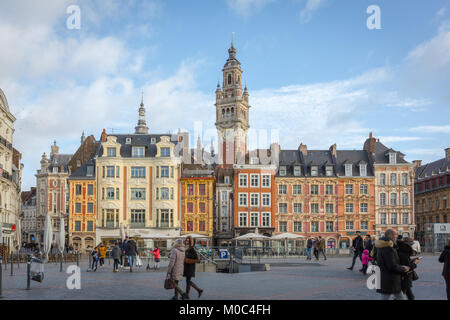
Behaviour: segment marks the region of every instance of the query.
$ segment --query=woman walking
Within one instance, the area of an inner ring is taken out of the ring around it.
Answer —
[[[450,241],[449,239],[447,246],[445,246],[444,250],[441,254],[439,258],[439,262],[444,264],[443,270],[442,274],[445,280],[446,284],[447,299],[450,300]]]
[[[166,278],[172,280],[174,287],[174,295],[172,300],[178,300],[178,294],[182,295],[181,296],[182,300],[186,300],[187,296],[178,285],[179,281],[182,279],[183,275],[184,268],[185,250],[182,239],[178,239],[175,244],[170,253],[170,260],[169,264]]]
[[[406,238],[398,241],[398,253],[400,265],[410,266],[410,271],[402,273],[401,278],[401,289],[404,295],[408,296],[408,300],[414,300],[415,297],[412,291],[412,283],[414,278],[413,275],[415,272],[414,270],[419,262],[419,259],[410,260],[412,255],[413,257],[414,252],[412,247],[413,241],[411,238]]]
[[[113,272],[118,272],[119,268],[120,259],[121,255],[121,249],[117,243],[116,242],[112,250],[111,255],[114,261],[113,270]]]
[[[185,252],[184,269],[184,277],[186,277],[186,291],[187,299],[190,299],[189,294],[192,286],[198,293],[198,298],[200,298],[203,292],[203,289],[201,289],[194,283],[190,280],[195,276],[195,267],[196,263],[200,262],[200,258],[194,246],[194,241],[192,237],[188,236],[185,241],[186,246],[188,247]]]

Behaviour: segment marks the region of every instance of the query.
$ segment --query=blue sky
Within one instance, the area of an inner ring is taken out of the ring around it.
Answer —
[[[258,136],[267,130],[278,133],[271,138],[259,140],[260,147],[277,137],[283,149],[295,149],[302,142],[312,149],[327,148],[335,142],[339,149],[359,149],[371,130],[385,144],[406,154],[408,160],[420,159],[430,161],[443,157],[445,148],[450,145],[450,1],[324,0],[233,0],[201,1],[63,0],[57,1],[5,0],[0,3],[0,38],[4,42],[0,51],[0,86],[6,94],[13,114],[17,117],[14,144],[23,154],[24,171],[23,182],[24,190],[35,184],[35,175],[42,152],[49,153],[51,143],[55,138],[63,153],[73,153],[77,148],[82,130],[98,138],[103,128],[117,132],[132,132],[137,120],[137,110],[143,89],[147,111],[147,118],[151,132],[169,132],[181,128],[194,132],[195,121],[201,121],[203,143],[208,144],[215,132],[214,91],[226,58],[232,32],[235,32],[235,44],[250,94],[250,123]],[[376,3],[381,9],[381,30],[370,30],[366,27],[367,7]],[[81,11],[81,30],[70,30],[66,28],[67,6],[77,4]]]

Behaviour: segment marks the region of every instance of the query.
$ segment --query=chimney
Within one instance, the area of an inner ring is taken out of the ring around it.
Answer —
[[[182,141],[181,129],[179,127],[177,137],[177,141],[180,142]]]
[[[445,157],[449,159],[450,159],[450,148],[446,148],[445,151]]]
[[[106,142],[107,137],[106,130],[107,129],[103,129],[103,131],[101,135],[101,142]]]
[[[303,143],[301,143],[298,150],[305,156],[307,155],[307,145],[303,145]]]
[[[270,151],[272,164],[274,164],[278,166],[279,162],[280,147],[279,143],[272,143],[270,146]]]
[[[414,164],[416,168],[421,166],[422,164],[422,160],[414,160],[413,163]]]
[[[329,150],[333,157],[337,157],[337,153],[336,148],[337,147],[336,144],[333,144],[329,149]]]
[[[374,138],[372,132],[369,133],[369,138],[365,141],[363,149],[367,151],[368,153],[372,155],[375,153],[374,150],[375,146],[375,142],[378,140]]]

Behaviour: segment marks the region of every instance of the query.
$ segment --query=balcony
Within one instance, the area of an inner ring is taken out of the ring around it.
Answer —
[[[12,148],[12,144],[6,141],[7,140],[2,137],[0,137],[0,144],[2,144],[7,148],[10,150],[14,149]]]
[[[141,228],[145,228],[145,222],[131,222],[130,227],[133,229]]]

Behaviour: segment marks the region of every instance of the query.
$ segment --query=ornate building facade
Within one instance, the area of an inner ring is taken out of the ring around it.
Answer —
[[[32,187],[30,191],[25,191],[21,193],[22,201],[22,213],[21,218],[22,226],[21,231],[22,229],[22,241],[28,243],[32,244],[36,242],[37,220],[36,199],[37,197],[36,192],[36,188]]]

